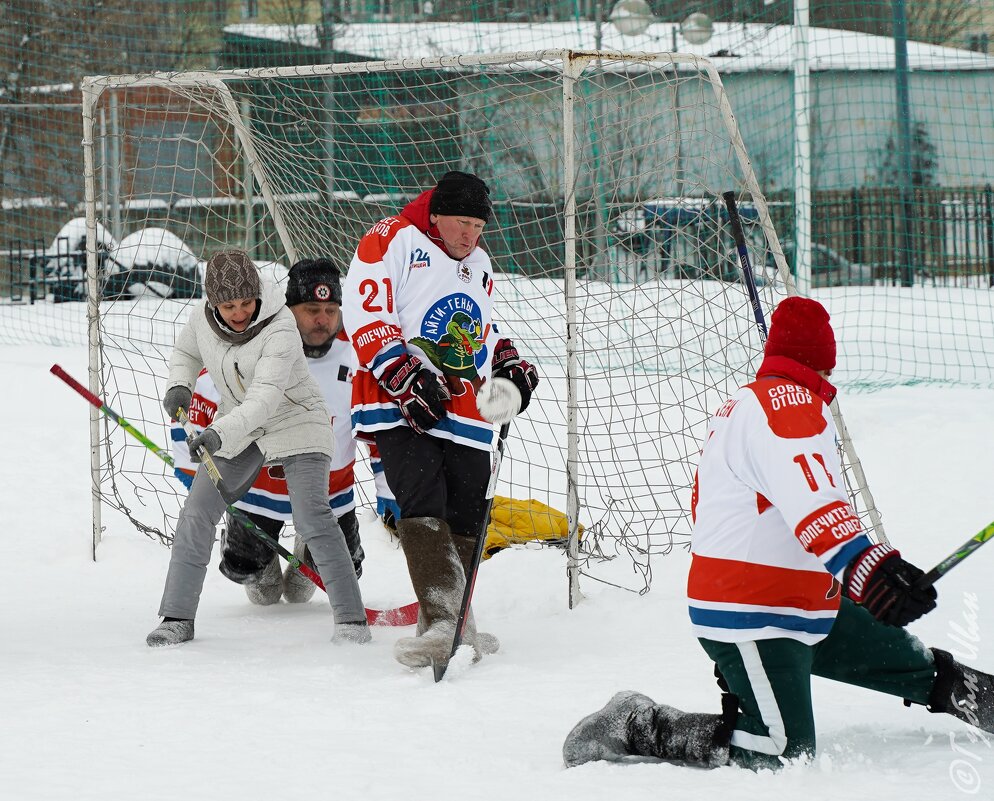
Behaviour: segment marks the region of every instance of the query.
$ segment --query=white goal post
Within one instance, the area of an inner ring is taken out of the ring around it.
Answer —
[[[378,219],[395,213],[450,168],[477,172],[490,186],[496,212],[482,239],[496,268],[496,320],[538,369],[543,380],[527,413],[513,423],[497,493],[520,500],[535,499],[567,513],[565,544],[570,606],[578,599],[580,574],[642,593],[650,587],[652,559],[688,543],[690,489],[704,425],[721,400],[753,374],[762,346],[738,264],[721,193],[735,192],[765,312],[794,290],[775,227],[791,223],[788,209],[771,209],[762,193],[718,72],[710,61],[686,54],[639,54],[554,50],[418,60],[87,78],[83,87],[90,389],[155,441],[168,442],[169,428],[159,403],[173,341],[200,291],[198,272],[177,267],[188,252],[200,266],[215,249],[240,246],[279,280],[297,258],[329,257],[346,268],[360,236]],[[140,530],[168,543],[184,489],[167,470],[91,408],[94,555],[101,534],[103,504],[122,511]],[[866,526],[882,538],[883,529],[836,405],[848,491]],[[97,260],[97,225],[114,217],[138,243],[136,252]],[[102,108],[113,105],[116,125],[96,126]]]

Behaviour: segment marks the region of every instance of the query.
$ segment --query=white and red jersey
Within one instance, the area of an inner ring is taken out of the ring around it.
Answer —
[[[697,472],[692,499],[693,530],[692,545],[693,559],[688,579],[688,602],[696,636],[726,643],[784,637],[811,644],[824,638],[832,627],[842,597],[838,578],[854,556],[871,545],[846,495],[837,448],[837,432],[829,407],[835,388],[810,369],[781,356],[765,359],[755,381],[741,389],[723,404],[710,421]]]
[[[497,338],[491,319],[493,279],[489,256],[478,246],[464,260],[453,259],[405,215],[381,219],[360,241],[344,284],[343,313],[345,327],[358,355],[358,369],[353,383],[352,420],[357,437],[406,424],[397,405],[377,381],[389,363],[408,352],[418,357],[428,369],[443,377],[452,397],[446,405],[447,414],[428,434],[479,449],[492,449],[496,434],[493,425],[482,418],[476,404],[476,392],[491,373],[491,349]]]
[[[306,359],[309,369],[319,386],[331,415],[335,441],[335,453],[330,466],[329,483],[329,503],[338,518],[356,507],[354,470],[356,449],[350,420],[351,400],[351,381],[355,363],[355,354],[344,332],[340,332],[327,353],[322,357]],[[292,517],[288,492],[282,469],[279,465],[264,466],[255,483],[235,506],[246,511],[289,522]],[[219,393],[205,369],[198,377],[190,411],[190,422],[199,430],[209,426],[216,412]],[[185,442],[186,435],[181,425],[174,420],[171,431],[176,476],[189,488],[198,466],[192,462]],[[379,464],[379,454],[370,452],[378,502],[382,499],[393,500]]]

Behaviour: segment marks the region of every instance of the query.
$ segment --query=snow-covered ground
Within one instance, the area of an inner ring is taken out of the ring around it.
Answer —
[[[409,672],[392,659],[392,643],[410,629],[377,628],[372,645],[333,647],[330,612],[320,595],[304,606],[255,607],[213,567],[208,574],[194,642],[176,649],[149,650],[143,639],[153,625],[169,553],[109,511],[97,562],[91,562],[87,405],[47,372],[52,362],[85,377],[86,353],[82,346],[4,345],[0,347],[5,451],[0,487],[6,557],[0,568],[0,796],[6,799],[185,799],[472,799],[479,801],[546,799],[840,799],[934,801],[994,793],[994,751],[954,719],[904,707],[898,699],[813,679],[820,748],[815,762],[759,775],[733,768],[704,771],[662,764],[561,766],[562,738],[577,720],[621,689],[636,689],[687,710],[718,711],[718,697],[709,662],[691,634],[682,594],[689,557],[683,550],[654,561],[652,592],[642,596],[587,581],[583,603],[568,610],[564,555],[554,548],[507,550],[482,564],[475,605],[481,626],[502,638],[502,652],[466,669],[456,664],[440,685],[426,672]],[[892,541],[914,562],[928,569],[990,521],[994,390],[900,386],[871,393],[842,396],[845,416]],[[989,580],[994,552],[980,551],[939,582],[940,608],[912,627],[927,643],[974,655],[964,661],[994,671],[994,587]],[[413,600],[401,553],[367,511],[360,517],[367,556],[362,584],[367,606],[382,607]]]

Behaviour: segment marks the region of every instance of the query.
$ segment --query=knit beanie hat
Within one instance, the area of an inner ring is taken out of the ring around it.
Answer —
[[[797,296],[792,296],[781,301],[774,311],[765,350],[766,356],[784,356],[800,363],[816,371],[831,370],[836,366],[836,343],[828,312],[821,304],[814,300]]]
[[[219,304],[245,298],[261,298],[261,283],[258,270],[246,253],[239,250],[225,250],[213,254],[207,262],[204,286],[209,305],[216,308]]]
[[[329,258],[300,260],[291,267],[286,292],[286,305],[291,306],[309,302],[331,302],[342,304],[341,272]]]
[[[458,215],[476,218],[489,222],[492,215],[492,206],[487,185],[484,181],[472,174],[456,171],[449,171],[439,180],[432,194],[429,206],[430,213],[444,215]]]

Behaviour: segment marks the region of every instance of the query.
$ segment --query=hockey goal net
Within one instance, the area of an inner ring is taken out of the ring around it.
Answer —
[[[641,592],[649,588],[653,558],[688,543],[690,487],[705,421],[723,397],[752,376],[762,345],[737,263],[722,192],[735,192],[765,313],[791,288],[776,233],[777,213],[763,198],[718,74],[708,61],[689,56],[550,51],[403,62],[93,78],[83,86],[88,220],[136,238],[142,258],[98,260],[90,248],[91,389],[154,440],[167,441],[168,425],[159,403],[173,341],[199,294],[203,261],[218,247],[242,247],[279,279],[297,258],[330,257],[345,268],[360,237],[379,218],[393,214],[450,168],[475,172],[490,184],[496,211],[483,239],[498,273],[496,315],[523,353],[538,365],[543,382],[527,414],[514,422],[497,494],[539,500],[568,513],[571,599],[581,573]],[[102,503],[123,511],[143,531],[168,542],[184,490],[153,456],[95,415],[93,422],[96,533]],[[853,500],[871,528],[877,522],[851,450],[843,458]]]

